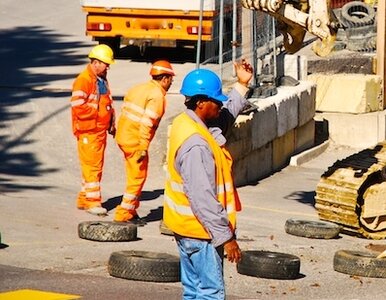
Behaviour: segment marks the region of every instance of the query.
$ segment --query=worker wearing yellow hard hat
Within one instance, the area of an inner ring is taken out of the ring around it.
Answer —
[[[81,171],[81,189],[77,198],[77,207],[95,215],[103,215],[107,213],[106,209],[102,207],[101,187],[100,187],[107,137],[107,133],[114,135],[115,133],[113,102],[107,79],[107,73],[110,64],[114,63],[113,51],[109,46],[101,44],[93,47],[88,56],[90,61],[86,68],[78,75],[73,84],[72,90],[71,103],[72,125],[73,133],[77,140],[77,147]]]

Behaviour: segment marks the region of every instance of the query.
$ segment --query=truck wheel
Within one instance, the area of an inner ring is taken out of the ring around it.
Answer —
[[[127,251],[113,252],[109,258],[108,267],[108,271],[111,276],[133,280],[155,282],[176,282],[180,281],[180,274],[179,257],[164,253],[157,253],[153,252],[128,250]]]
[[[285,229],[286,233],[298,236],[310,238],[321,239],[330,239],[335,238],[339,235],[340,229],[341,229],[339,225],[333,223],[318,221],[298,220],[292,219],[288,219],[285,224]]]
[[[100,43],[98,44],[103,44],[107,45],[113,50],[114,58],[120,57],[119,56],[120,52],[120,37],[106,37],[104,38],[96,38],[96,40]]]
[[[241,274],[246,275],[263,278],[276,279],[295,279],[300,277],[299,270],[300,272],[300,259],[296,256],[290,254],[266,251],[243,251],[241,260],[237,265],[237,272]]]
[[[115,241],[132,241],[137,239],[137,226],[131,224],[119,223],[108,221],[87,221],[78,224],[78,234],[80,238],[85,239],[104,242]]]
[[[333,263],[335,271],[351,275],[355,275],[360,276],[367,277],[386,278],[386,258],[376,258],[376,255],[371,253],[360,251],[340,250],[335,253]]]
[[[357,27],[369,25],[374,24],[375,16],[375,10],[370,6],[360,1],[353,1],[347,3],[342,7],[341,11],[341,15],[344,24],[348,27]]]

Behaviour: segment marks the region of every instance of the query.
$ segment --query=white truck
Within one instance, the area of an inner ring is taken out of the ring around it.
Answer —
[[[138,45],[142,51],[148,46],[183,47],[196,47],[199,36],[200,19],[202,20],[201,35],[202,48],[206,54],[215,54],[218,49],[220,24],[219,20],[220,12],[220,4],[223,4],[223,21],[222,26],[224,50],[231,48],[233,33],[233,0],[205,0],[201,6],[201,0],[80,0],[83,11],[87,13],[86,34],[92,36],[94,40],[111,46],[116,53],[122,45]],[[237,7],[241,10],[241,5]]]

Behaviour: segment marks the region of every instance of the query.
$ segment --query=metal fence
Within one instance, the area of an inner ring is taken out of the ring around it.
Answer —
[[[225,30],[222,35],[217,33],[214,38],[220,45],[219,50],[215,55],[197,63],[197,67],[202,67],[209,68],[216,72],[221,78],[225,84],[233,82],[236,80],[235,74],[232,62],[243,58],[252,64],[255,70],[254,83],[256,85],[260,79],[261,75],[266,75],[276,77],[277,63],[276,58],[282,51],[282,39],[277,29],[276,22],[274,18],[265,13],[242,8],[238,0],[234,16],[233,23],[231,28],[224,26],[223,29],[232,30],[232,41],[224,39],[224,36],[229,36],[230,32]],[[230,43],[224,45],[224,41]]]

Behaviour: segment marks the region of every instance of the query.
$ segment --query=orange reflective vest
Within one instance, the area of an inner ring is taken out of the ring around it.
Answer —
[[[164,205],[163,209],[164,213],[163,219],[166,226],[174,232],[182,236],[203,239],[210,239],[209,234],[192,212],[189,201],[183,190],[183,180],[175,168],[175,158],[178,150],[184,142],[193,134],[199,134],[206,140],[213,154],[216,168],[216,192],[217,199],[225,209],[228,215],[230,229],[234,232],[236,223],[236,211],[241,210],[240,202],[236,191],[234,187],[231,169],[231,157],[228,151],[224,148],[220,147],[208,130],[189,117],[186,113],[181,113],[173,122],[171,129],[169,140],[168,165],[168,175],[165,186]]]
[[[151,81],[136,86],[132,88],[126,93],[117,125],[116,141],[119,145],[123,145],[134,150],[147,150],[151,141],[153,138],[160,121],[165,112],[166,100],[165,98],[166,92],[160,84],[154,80],[149,80]]]
[[[89,64],[86,69],[80,73],[74,82],[73,85],[71,101],[72,119],[72,127],[74,135],[87,132],[106,130],[110,127],[114,112],[112,105],[113,101],[108,86],[107,81],[105,81],[107,91],[103,94],[100,93],[97,82],[98,78],[92,71]]]

